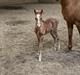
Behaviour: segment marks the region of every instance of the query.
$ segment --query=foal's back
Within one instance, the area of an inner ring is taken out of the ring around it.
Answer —
[[[50,18],[44,21],[44,26],[48,29],[52,29],[50,28],[55,29],[56,29],[58,24],[58,21],[57,20],[53,18]]]

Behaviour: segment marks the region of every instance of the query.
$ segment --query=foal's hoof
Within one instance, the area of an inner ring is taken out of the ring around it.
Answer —
[[[53,47],[54,51],[58,51],[58,49],[54,47],[54,49]]]

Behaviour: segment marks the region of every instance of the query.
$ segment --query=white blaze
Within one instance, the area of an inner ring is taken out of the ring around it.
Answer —
[[[37,26],[41,27],[40,26],[40,14],[37,14],[36,16],[38,20]]]

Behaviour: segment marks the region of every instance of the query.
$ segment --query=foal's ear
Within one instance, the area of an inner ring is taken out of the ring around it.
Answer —
[[[34,13],[36,13],[36,10],[34,8]]]
[[[43,9],[41,9],[41,15],[43,13]]]

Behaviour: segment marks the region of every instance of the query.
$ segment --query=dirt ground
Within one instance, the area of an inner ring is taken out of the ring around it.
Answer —
[[[5,7],[0,9],[0,75],[80,75],[80,39],[79,34],[75,26],[74,27],[73,44],[73,51],[69,52],[70,53],[65,53],[64,51],[67,46],[67,27],[65,22],[62,16],[61,12],[61,8],[59,4],[24,4],[26,5],[23,5],[19,8],[5,8]],[[58,51],[54,51],[53,48],[53,39],[49,34],[45,36],[44,43],[44,48],[43,53],[42,62],[39,62],[37,58],[38,58],[37,51],[38,50],[37,45],[37,40],[36,36],[34,32],[35,22],[34,15],[35,17],[33,10],[35,9],[44,9],[43,19],[45,20],[46,19],[50,17],[51,17],[55,18],[59,20],[58,33],[60,40],[61,48],[62,49]]]

